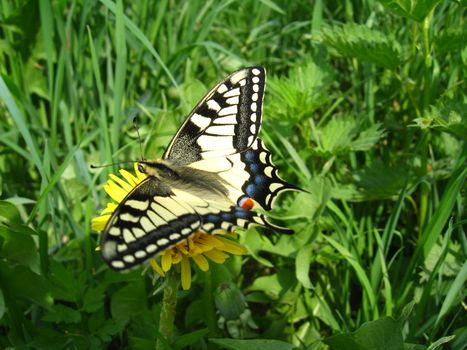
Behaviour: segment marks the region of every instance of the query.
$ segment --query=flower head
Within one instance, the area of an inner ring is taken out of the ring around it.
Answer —
[[[199,230],[187,239],[177,244],[175,247],[169,248],[150,260],[150,264],[155,272],[162,276],[180,263],[181,284],[183,289],[188,290],[191,285],[191,264],[190,259],[203,271],[209,271],[209,261],[221,264],[225,262],[229,256],[229,254],[240,255],[246,254],[246,248],[235,241],[236,235],[232,233],[227,233],[211,235]],[[139,172],[137,164],[135,162],[135,175],[123,169],[119,170],[121,177],[111,174],[109,179],[104,187],[105,191],[112,199],[97,217],[93,218],[92,223],[92,230],[99,232],[103,231],[108,221],[118,205],[135,186],[145,179],[147,175]]]

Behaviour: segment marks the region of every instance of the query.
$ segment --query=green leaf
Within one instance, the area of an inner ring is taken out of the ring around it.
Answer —
[[[262,291],[273,299],[277,299],[295,285],[296,281],[295,276],[293,272],[287,269],[281,269],[276,273],[272,275],[268,276],[262,276],[256,279],[252,285],[247,289],[250,291]]]
[[[316,128],[315,138],[317,145],[313,150],[314,153],[320,156],[328,157],[356,151],[365,151],[370,149],[386,134],[379,123],[366,127],[362,124],[362,118],[358,119],[352,116],[342,116],[344,117],[330,119],[327,124]]]
[[[98,310],[104,306],[105,289],[105,285],[101,284],[94,288],[91,287],[87,289],[84,296],[83,305],[83,310],[90,313],[94,312]]]
[[[457,336],[453,335],[450,335],[452,336],[446,336],[439,339],[430,345],[427,349],[428,350],[433,350],[437,349],[442,345],[447,343],[451,341]]]
[[[209,329],[205,328],[203,329],[198,330],[185,334],[184,334],[177,338],[175,342],[171,345],[175,349],[184,349],[189,347],[189,346],[194,344],[209,333]]]
[[[111,302],[111,314],[114,319],[126,322],[131,318],[147,310],[146,295],[143,282],[140,278],[140,280],[131,284],[124,286],[112,295]]]
[[[460,28],[448,28],[447,30],[443,30],[436,36],[434,40],[434,44],[436,48],[435,51],[440,54],[451,52],[460,51],[466,47],[466,43],[465,39],[467,36],[467,30]]]
[[[357,171],[353,175],[357,188],[361,191],[362,199],[367,200],[374,200],[394,197],[398,195],[407,182],[407,177],[410,172],[408,167],[403,164],[392,165],[381,161],[374,161],[372,164]]]
[[[335,350],[399,350],[404,348],[403,343],[402,330],[399,322],[389,317],[385,317],[378,320],[365,323],[355,332],[341,334],[329,337],[323,340],[323,342]]]
[[[241,291],[232,283],[221,283],[218,287],[215,294],[214,299],[217,309],[224,318],[228,320],[238,319],[245,310],[246,306],[245,299]]]
[[[208,340],[215,344],[223,347],[230,350],[249,350],[253,349],[270,350],[292,350],[297,348],[293,345],[282,341],[269,339],[251,339],[247,340],[229,339],[218,339],[212,338]]]
[[[381,3],[387,8],[396,14],[408,18],[415,20],[419,22],[423,21],[430,12],[441,0],[380,0]]]
[[[21,223],[21,219],[19,211],[15,205],[7,201],[1,200],[0,201],[0,222],[8,222],[16,224],[20,224]]]
[[[467,115],[464,110],[467,110],[467,104],[459,101],[446,100],[448,101],[439,101],[436,106],[431,106],[428,112],[424,117],[416,118],[414,120],[416,126],[422,129],[435,129],[450,133],[451,134],[462,140],[467,139]]]
[[[0,247],[0,255],[7,259],[28,267],[35,272],[39,272],[39,257],[34,239],[32,237],[29,233],[22,233],[21,230],[12,230],[4,226],[0,226],[0,236],[4,239],[3,243]],[[25,231],[30,230],[27,227]]]
[[[302,247],[298,252],[295,262],[296,272],[296,276],[298,280],[305,288],[310,289],[313,287],[309,277],[310,263],[312,260],[314,255],[313,246],[309,244]]]
[[[323,29],[323,35],[324,41],[335,49],[343,56],[348,57],[352,57],[378,65],[388,69],[393,70],[400,65],[401,60],[400,53],[401,49],[397,41],[382,32],[372,29],[364,25],[351,24],[347,24],[340,27],[334,27],[330,29]]]
[[[457,305],[460,301],[458,295],[461,295],[460,298],[462,301],[462,291],[465,291],[465,284],[467,280],[467,262],[466,260],[460,271],[457,275],[454,281],[451,285],[441,307],[436,319],[435,326],[439,324],[439,323],[447,314],[453,305]]]
[[[4,262],[0,260],[0,281],[3,290],[8,292],[8,295],[12,295],[16,298],[22,298],[37,304],[47,309],[51,306],[51,299],[47,283],[43,277],[33,272],[26,267],[19,265],[12,267],[9,266]]]
[[[330,86],[333,79],[333,74],[331,68],[322,61],[310,60],[304,63],[298,64],[290,69],[287,77],[271,77],[268,81],[268,93],[272,96],[269,100],[269,103],[265,105],[265,114],[283,121],[286,120],[296,122],[310,116],[314,111],[325,103],[330,98],[326,91]]]
[[[63,323],[77,323],[81,322],[81,316],[80,312],[67,306],[60,304],[55,305],[49,310],[47,312],[42,319],[42,320],[50,322]]]

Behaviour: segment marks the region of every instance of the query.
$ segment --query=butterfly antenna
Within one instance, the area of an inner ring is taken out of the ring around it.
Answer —
[[[136,116],[133,120],[133,125],[137,134],[138,138],[138,140],[140,148],[141,160],[144,161],[143,155],[142,144],[142,143],[138,127],[137,123],[137,119]]]
[[[111,163],[103,165],[96,165],[90,164],[90,168],[93,169],[97,169],[112,166],[123,164],[131,163],[135,163],[137,161],[122,161],[124,162]]]

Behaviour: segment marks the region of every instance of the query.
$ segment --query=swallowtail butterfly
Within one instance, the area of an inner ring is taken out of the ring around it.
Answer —
[[[171,141],[160,161],[140,161],[138,165],[139,171],[148,175],[119,204],[105,227],[100,245],[103,258],[114,270],[127,270],[186,239],[199,230],[211,234],[217,231],[231,231],[237,227],[246,228],[252,225],[258,225],[283,233],[293,233],[292,230],[272,224],[263,215],[251,210],[254,204],[269,212],[277,195],[283,190],[299,190],[294,186],[287,183],[278,176],[276,167],[271,163],[271,155],[258,135],[261,128],[262,104],[265,87],[265,68],[258,66],[238,70],[216,85],[193,110]]]

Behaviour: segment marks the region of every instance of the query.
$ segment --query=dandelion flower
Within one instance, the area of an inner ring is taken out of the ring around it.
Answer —
[[[191,285],[191,269],[192,261],[203,271],[209,271],[209,261],[221,264],[225,262],[230,255],[243,255],[247,253],[246,248],[235,241],[237,236],[233,233],[224,233],[211,235],[199,230],[187,239],[179,243],[175,246],[164,251],[157,256],[150,259],[150,264],[154,271],[163,277],[173,268],[180,264],[181,285],[184,290],[188,290]],[[103,188],[113,201],[108,203],[99,216],[92,219],[92,229],[97,232],[103,231],[108,221],[118,205],[135,186],[145,179],[147,175],[139,171],[137,163],[135,163],[135,175],[123,169],[119,170],[121,177],[111,174],[109,179]]]

